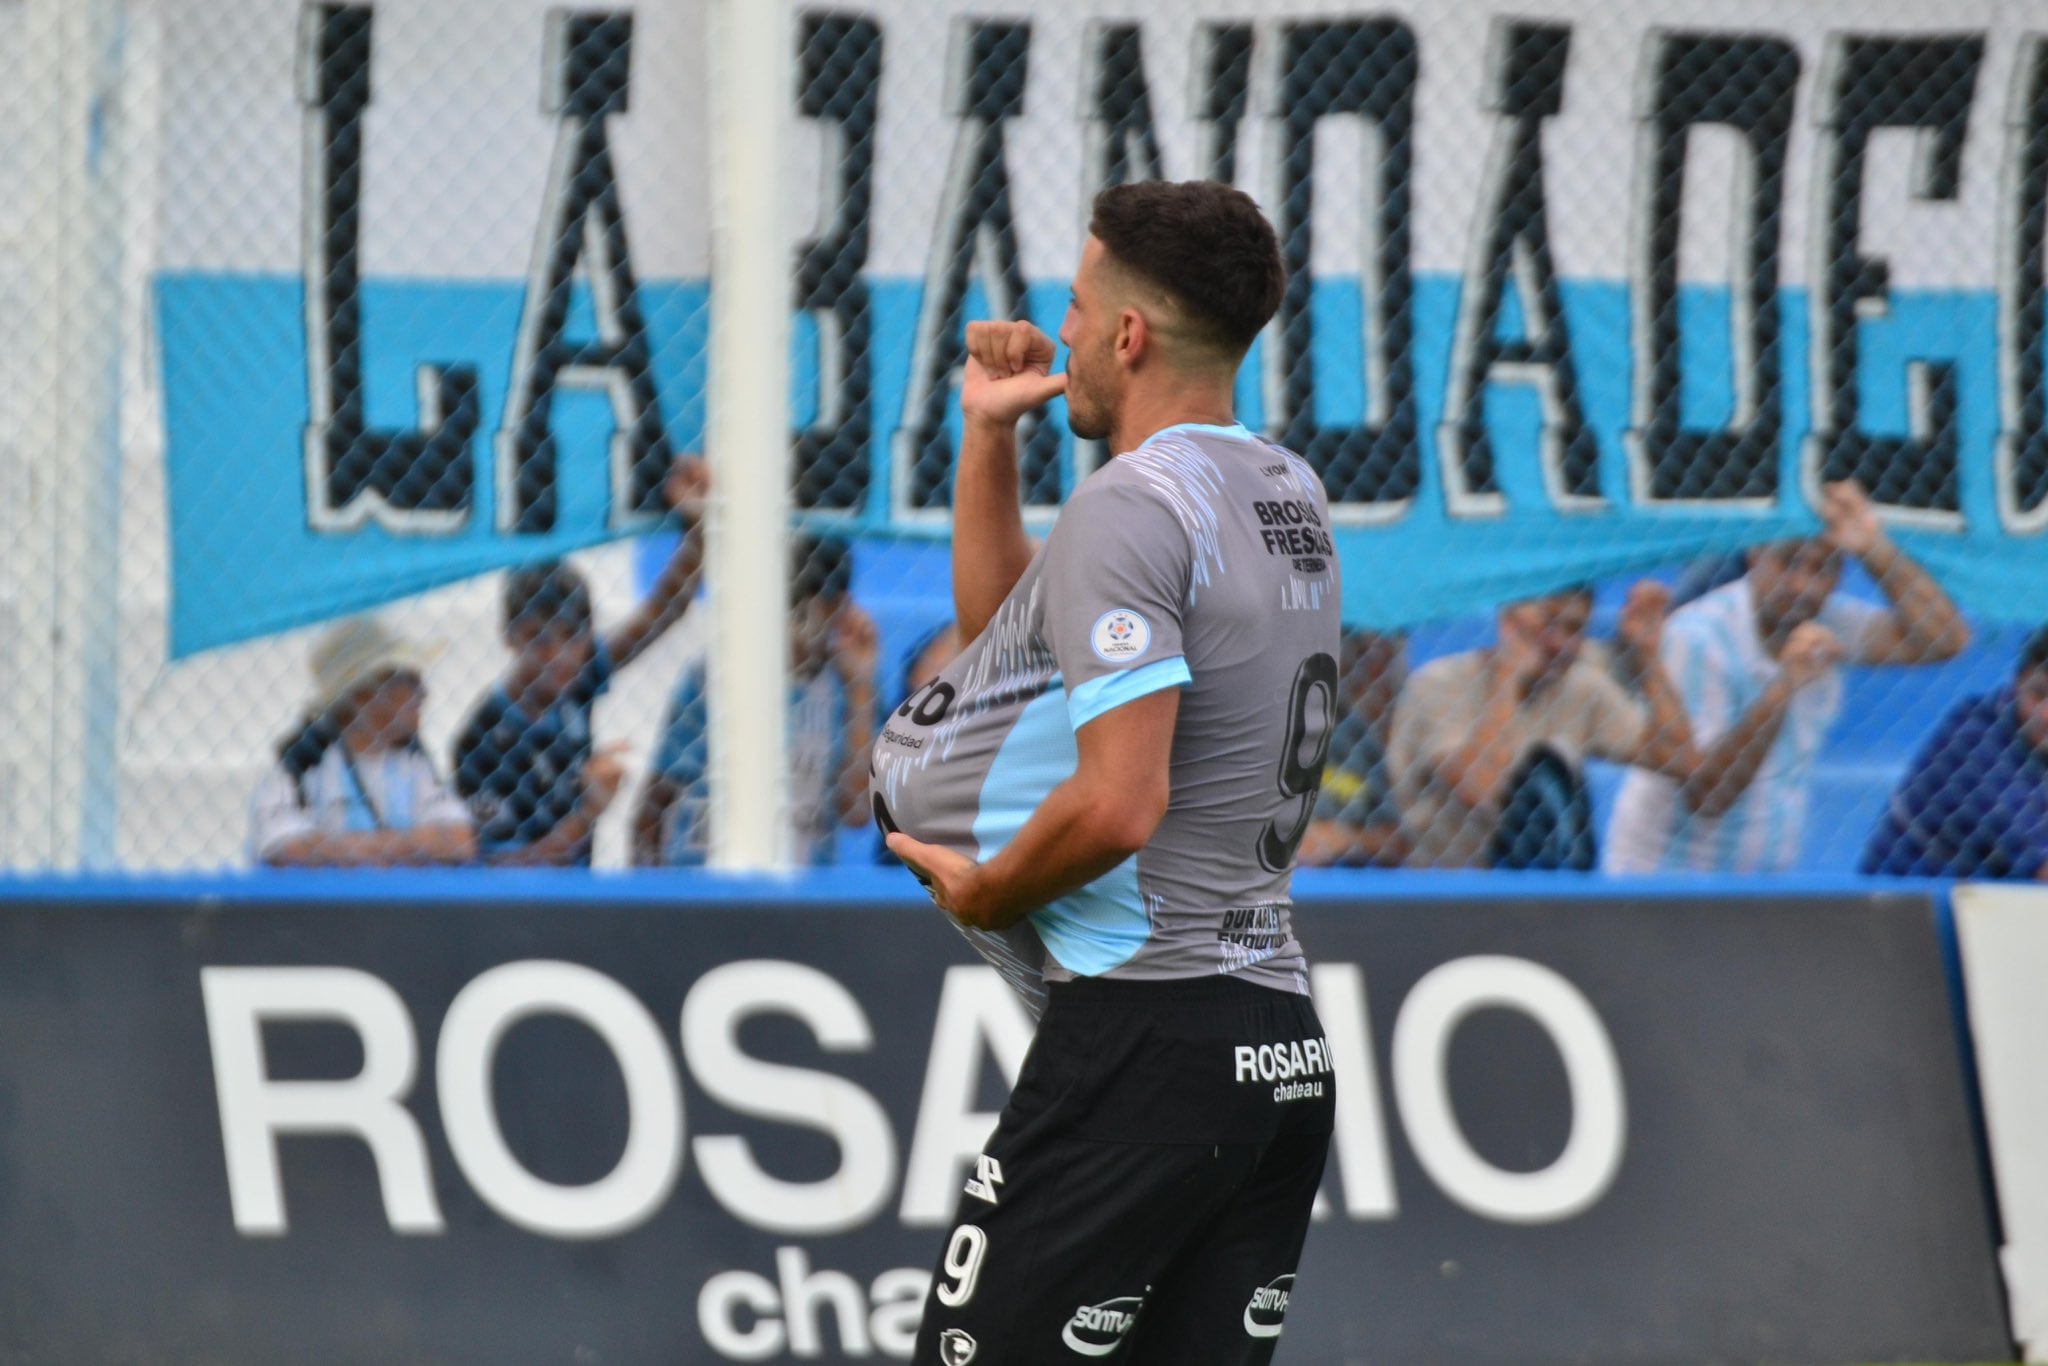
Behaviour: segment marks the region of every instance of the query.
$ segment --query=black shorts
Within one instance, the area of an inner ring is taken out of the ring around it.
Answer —
[[[1270,1361],[1279,1336],[1330,1139],[1335,1093],[1323,1035],[1309,999],[1223,977],[1164,983],[1091,980],[1052,985],[1043,1019],[1000,1123],[968,1182],[926,1303],[914,1361],[932,1366],[1038,1366],[1061,1361],[1113,1360],[1150,1366],[1232,1366]]]

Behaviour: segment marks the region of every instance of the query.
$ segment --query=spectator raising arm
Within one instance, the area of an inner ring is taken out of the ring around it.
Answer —
[[[605,643],[614,669],[628,665],[685,615],[697,592],[702,566],[701,512],[709,484],[706,462],[695,456],[678,457],[664,484],[664,496],[682,521],[682,531],[675,550],[634,615],[611,634]]]
[[[1671,601],[1670,591],[1660,584],[1644,580],[1631,587],[1617,624],[1618,662],[1638,683],[1650,711],[1641,738],[1627,763],[1682,780],[1691,776],[1699,761],[1684,704],[1662,661],[1662,636]]]
[[[1865,491],[1852,480],[1825,485],[1822,508],[1826,540],[1836,549],[1859,560],[1891,604],[1891,612],[1867,629],[1856,655],[1857,663],[1880,665],[1915,665],[1951,659],[1970,645],[1971,632],[1956,606],[1935,580],[1890,540]]]

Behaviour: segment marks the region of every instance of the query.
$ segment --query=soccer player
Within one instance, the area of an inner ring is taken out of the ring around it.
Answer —
[[[1328,1049],[1308,997],[1303,955],[1290,927],[1289,872],[1312,813],[1336,704],[1339,588],[1324,488],[1299,456],[1257,438],[1233,419],[1233,381],[1249,345],[1277,308],[1286,278],[1272,229],[1249,198],[1217,183],[1144,183],[1098,195],[1061,336],[1069,351],[1066,373],[1052,374],[1053,341],[1025,322],[970,325],[955,489],[954,598],[966,651],[888,720],[875,748],[875,808],[891,849],[921,876],[935,900],[1043,1010],[1035,1041],[994,1135],[968,1180],[925,1310],[915,1361],[960,1366],[1109,1358],[1155,1366],[1268,1362],[1279,1336],[1331,1131],[1334,1098]],[[1075,435],[1106,439],[1116,456],[1077,488],[1036,553],[1020,521],[1016,424],[1063,391]]]

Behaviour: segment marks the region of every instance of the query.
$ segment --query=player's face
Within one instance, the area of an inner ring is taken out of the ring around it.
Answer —
[[[2017,679],[2015,687],[2016,722],[2025,741],[2037,751],[2048,754],[2048,667],[2031,669]]]
[[[1840,580],[1840,556],[1822,540],[1780,542],[1759,548],[1750,555],[1749,572],[1759,624],[1766,635],[1780,634],[1817,617]]]
[[[1119,385],[1113,350],[1118,312],[1104,293],[1104,249],[1100,241],[1090,236],[1087,241],[1073,282],[1069,307],[1058,338],[1069,350],[1066,364],[1068,420],[1071,431],[1081,439],[1098,440],[1109,435],[1117,413]]]

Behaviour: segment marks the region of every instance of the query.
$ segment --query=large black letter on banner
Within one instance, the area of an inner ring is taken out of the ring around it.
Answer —
[[[1282,28],[1282,65],[1272,110],[1280,126],[1278,228],[1289,278],[1266,354],[1268,426],[1319,470],[1334,504],[1375,505],[1389,516],[1416,493],[1420,476],[1412,353],[1412,267],[1409,248],[1414,104],[1418,65],[1416,40],[1405,24],[1390,20],[1291,23]],[[1366,416],[1359,428],[1327,428],[1316,423],[1312,262],[1315,128],[1321,118],[1354,114],[1375,125],[1378,164],[1364,237]]]
[[[1085,183],[1096,189],[1133,182],[1163,178],[1162,164],[1142,55],[1141,30],[1136,24],[1112,24],[1090,23],[1085,46],[1087,69],[1083,115],[1087,125],[1087,169]]]
[[[1195,34],[1196,116],[1207,131],[1203,162],[1207,177],[1225,185],[1235,183],[1237,138],[1249,105],[1250,75],[1255,33],[1251,24],[1201,24]]]
[[[823,128],[831,198],[822,217],[826,231],[796,250],[796,308],[812,313],[818,336],[817,415],[810,428],[797,434],[792,494],[800,508],[860,509],[867,495],[872,408],[871,310],[868,286],[862,273],[867,263],[883,45],[881,28],[867,18],[821,14],[803,16],[799,40],[800,112]]]
[[[1996,456],[1997,505],[2001,527],[2011,533],[2036,533],[2048,526],[2048,350],[2044,350],[2044,329],[2048,323],[2048,165],[2048,37],[2032,36],[2021,43],[2007,119],[2009,158],[2005,183],[2008,256],[1999,262],[2001,427]]]
[[[470,447],[481,420],[477,372],[470,366],[424,364],[417,370],[418,430],[371,429],[367,424],[363,375],[358,256],[365,111],[370,101],[371,11],[368,7],[311,3],[301,14],[300,99],[304,107],[306,159],[304,273],[309,420],[303,434],[308,526],[315,531],[349,531],[372,521],[392,531],[446,533],[465,527],[471,511],[474,477]]]
[[[1597,443],[1583,420],[1569,333],[1548,238],[1542,127],[1561,110],[1570,40],[1569,27],[1505,22],[1496,25],[1490,38],[1495,86],[1488,94],[1488,105],[1506,117],[1495,138],[1462,288],[1451,358],[1450,388],[1439,438],[1448,507],[1454,515],[1505,511],[1485,416],[1487,387],[1496,382],[1530,383],[1541,394],[1543,415],[1539,457],[1548,496],[1559,508],[1587,508],[1601,504]],[[1498,334],[1507,290],[1512,283],[1522,308],[1522,339],[1505,341]]]
[[[1837,37],[1825,68],[1833,77],[1820,94],[1821,135],[1817,149],[1815,213],[1824,278],[1812,282],[1814,429],[1805,453],[1804,476],[1808,483],[1857,478],[1880,505],[1951,519],[1959,510],[1956,376],[1951,361],[1914,361],[1908,366],[1911,436],[1874,436],[1860,429],[1858,388],[1859,319],[1883,313],[1889,301],[1889,271],[1884,260],[1863,256],[1859,250],[1866,152],[1871,132],[1887,126],[1923,129],[1916,154],[1913,194],[1923,200],[1957,199],[1970,108],[1984,47],[1983,38]]]
[[[625,13],[555,11],[549,18],[551,69],[545,73],[544,106],[560,118],[546,201],[527,284],[506,410],[497,436],[499,526],[525,534],[552,531],[557,513],[557,448],[550,418],[555,391],[561,385],[602,390],[612,407],[614,430],[610,443],[613,524],[662,513],[661,487],[672,459],[653,382],[650,349],[631,265],[625,226],[608,142],[607,119],[626,110],[633,20]],[[588,279],[598,339],[577,345],[564,337],[573,279],[580,269]]]
[[[1783,41],[1758,37],[1664,33],[1652,35],[1645,49],[1646,74],[1637,115],[1642,132],[1636,169],[1637,245],[1632,290],[1635,343],[1635,425],[1629,436],[1632,496],[1638,503],[1720,501],[1768,503],[1776,499],[1783,414],[1780,376],[1779,253],[1786,158],[1800,68],[1798,51]],[[1682,354],[1679,313],[1681,229],[1692,130],[1703,125],[1727,126],[1741,138],[1737,196],[1726,206],[1731,235],[1729,298],[1734,410],[1725,430],[1702,431],[1681,426]]]
[[[964,362],[964,310],[970,280],[979,267],[991,317],[1024,319],[1028,303],[1017,245],[1005,151],[1004,123],[1023,113],[1031,32],[1029,22],[998,22],[962,18],[951,34],[950,111],[960,121],[922,297],[902,427],[895,435],[894,460],[898,508],[911,513],[950,505],[953,445],[946,423],[954,376]],[[1024,502],[1050,507],[1059,501],[1059,432],[1043,420],[1027,419],[1020,463]]]

